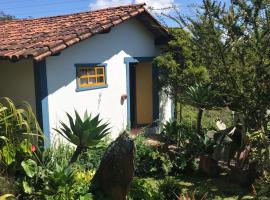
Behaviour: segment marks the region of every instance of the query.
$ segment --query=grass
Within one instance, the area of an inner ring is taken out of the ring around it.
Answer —
[[[202,127],[205,128],[211,129],[215,127],[216,127],[216,120],[220,119],[221,120],[225,123],[227,127],[230,127],[232,124],[232,119],[231,112],[227,109],[223,108],[225,109],[213,110],[205,110],[203,114],[202,121]],[[198,112],[197,108],[194,107],[189,105],[182,105],[182,117],[183,121],[187,123],[193,125],[191,126],[196,126],[197,116],[197,112]],[[179,109],[180,105],[178,105],[178,111],[181,110]]]
[[[181,191],[183,195],[187,192],[192,193],[194,192],[200,196],[202,196],[206,194],[206,199],[216,200],[220,200],[222,199],[227,200],[250,199],[254,199],[248,188],[243,188],[238,185],[230,183],[227,177],[225,176],[221,176],[217,178],[208,178],[200,174],[189,174],[187,175],[183,175],[179,177],[171,177],[178,181],[181,188]],[[148,178],[143,178],[150,184],[156,189],[158,184],[161,179],[149,178]]]

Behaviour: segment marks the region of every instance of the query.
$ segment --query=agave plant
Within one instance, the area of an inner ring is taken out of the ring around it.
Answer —
[[[75,119],[73,119],[67,112],[67,116],[69,120],[69,125],[65,124],[64,122],[60,122],[62,128],[58,129],[53,129],[56,131],[66,139],[70,142],[76,145],[76,149],[70,160],[70,164],[75,162],[78,158],[81,153],[85,151],[89,148],[97,145],[103,138],[109,134],[109,129],[110,131],[109,124],[107,123],[102,123],[102,120],[99,119],[99,115],[98,115],[93,118],[92,118],[90,114],[88,115],[87,111],[85,112],[83,120],[80,116],[76,110],[75,112]]]

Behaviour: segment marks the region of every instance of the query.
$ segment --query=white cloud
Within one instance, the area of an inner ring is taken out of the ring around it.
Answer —
[[[116,6],[125,5],[133,3],[133,1],[131,0],[95,0],[95,2],[89,4],[89,8],[92,10],[100,9],[103,8]]]
[[[137,0],[134,2],[139,3],[146,3],[146,7],[150,7],[154,9],[154,10],[156,9],[155,13],[156,12],[158,13],[163,12],[168,13],[169,11],[169,9],[166,9],[170,7],[174,4],[175,4],[175,1],[173,0]],[[165,8],[165,9],[165,10],[161,10],[163,9]]]
[[[163,12],[167,13],[170,11],[168,10],[161,10],[159,9],[171,7],[175,2],[175,0],[95,0],[94,2],[89,4],[89,8],[92,10],[94,10],[109,7],[124,5],[130,4],[145,3],[146,3],[146,7],[150,7],[157,10],[153,11],[157,13]]]

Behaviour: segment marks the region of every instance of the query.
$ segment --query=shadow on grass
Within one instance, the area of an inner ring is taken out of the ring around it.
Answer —
[[[201,197],[205,195],[206,193],[206,199],[216,200],[223,199],[229,200],[248,199],[254,199],[248,188],[244,188],[239,186],[239,185],[231,183],[226,175],[220,176],[216,178],[209,178],[199,173],[195,173],[197,174],[188,174],[182,175],[178,177],[171,177],[178,181],[181,188],[181,190],[182,194],[189,193],[195,193],[197,197]],[[144,179],[148,181],[155,187],[157,187],[158,182],[163,179],[155,178],[146,178]],[[197,199],[200,200],[200,198]]]

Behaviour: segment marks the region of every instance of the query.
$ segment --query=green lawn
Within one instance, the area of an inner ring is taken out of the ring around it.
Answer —
[[[231,112],[227,109],[223,108],[225,109],[213,110],[205,110],[203,114],[202,121],[202,127],[205,128],[211,128],[215,127],[215,123],[217,119],[221,119],[226,125],[228,127],[232,126],[231,125],[232,119]],[[194,126],[196,126],[197,114],[197,108],[194,107],[189,105],[183,105],[182,108],[182,115],[184,122],[188,123]],[[178,105],[178,112],[180,109],[180,105]]]
[[[191,192],[191,193],[195,192],[200,195],[198,196],[204,196],[202,195],[206,194],[206,199],[217,200],[223,199],[225,200],[248,199],[253,199],[252,195],[249,191],[249,190],[241,187],[235,184],[230,183],[226,176],[219,176],[221,177],[211,179],[204,176],[200,174],[189,174],[187,175],[182,175],[181,177],[173,178],[178,181],[181,188],[182,194],[186,193],[187,192]],[[155,187],[153,188],[157,187],[158,182],[159,183],[160,179],[148,178],[144,178],[145,180]]]

